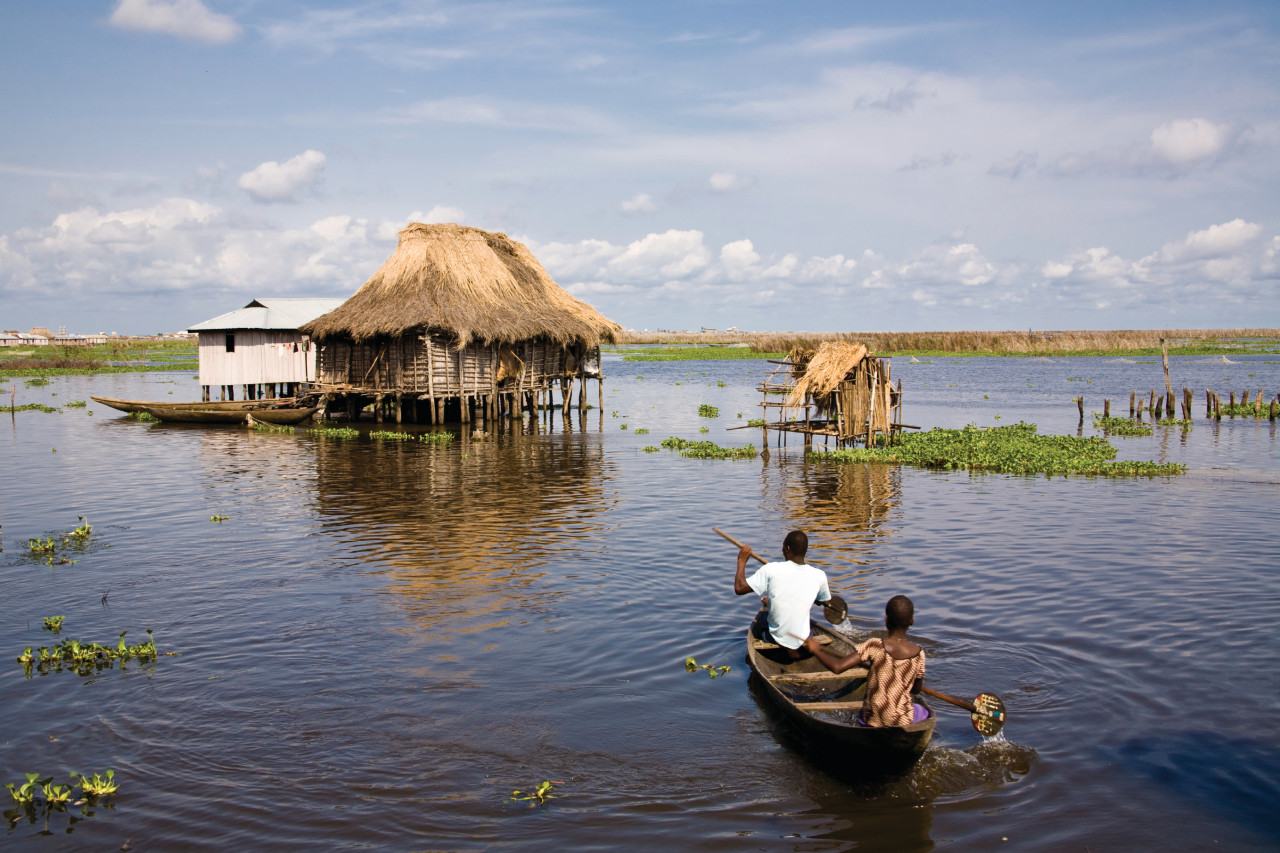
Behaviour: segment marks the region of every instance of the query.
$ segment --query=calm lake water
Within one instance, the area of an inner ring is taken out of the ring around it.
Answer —
[[[1112,438],[1123,457],[1187,463],[1186,476],[1152,480],[1023,477],[804,463],[798,442],[755,461],[702,461],[640,450],[670,435],[758,446],[756,430],[723,431],[756,416],[764,361],[627,363],[608,357],[605,408],[542,428],[444,447],[133,422],[102,406],[22,413],[0,427],[0,575],[4,590],[0,624],[0,782],[113,768],[121,787],[113,805],[0,828],[6,850],[237,849],[544,850],[1276,850],[1280,783],[1280,444],[1269,420],[1206,421],[1202,389],[1280,391],[1280,357],[1173,358],[1174,384],[1197,392],[1194,429],[1158,428],[1151,438]],[[930,685],[956,696],[997,692],[1010,711],[1002,739],[985,744],[962,711],[936,701],[938,733],[921,763],[901,780],[866,782],[855,767],[834,767],[795,738],[748,680],[742,641],[756,604],[731,592],[735,550],[709,530],[715,524],[773,554],[789,528],[811,532],[811,558],[849,601],[858,638],[875,628],[890,595],[908,593],[918,606],[913,636],[927,649]],[[1090,409],[1127,413],[1128,392],[1164,386],[1158,359],[937,359],[916,365],[898,357],[892,371],[906,383],[905,421],[927,427],[1036,422],[1043,432],[1076,433],[1078,394]],[[66,671],[27,678],[14,656],[52,640],[41,621],[64,614],[63,637],[109,643],[153,629],[161,651],[181,653],[84,677]],[[32,389],[15,380],[18,401],[60,405],[97,396],[189,401],[199,395],[194,375],[179,373],[61,378]],[[27,556],[26,539],[71,529],[87,516],[95,535],[75,563],[50,568]],[[551,779],[563,797],[534,808],[507,798]],[[685,657],[733,668],[717,680],[684,671]],[[702,402],[720,407],[716,420],[696,416]]]

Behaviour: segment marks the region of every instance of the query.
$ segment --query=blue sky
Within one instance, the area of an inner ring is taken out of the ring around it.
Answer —
[[[529,246],[563,287],[633,329],[879,330],[1280,327],[1280,5],[1264,3],[1033,3],[679,2],[618,3],[290,2],[286,0],[83,0],[73,3],[11,2],[0,7],[0,328],[145,333],[179,330],[263,296],[349,296],[394,251],[396,231],[409,221],[452,221],[507,233]]]

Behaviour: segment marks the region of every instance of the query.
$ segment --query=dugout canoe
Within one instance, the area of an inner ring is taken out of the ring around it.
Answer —
[[[289,425],[298,423],[313,415],[319,407],[288,407],[244,409],[238,410],[223,408],[163,408],[148,406],[142,409],[163,422],[212,424],[245,424],[247,416],[251,414],[254,419],[267,423]]]
[[[867,669],[858,666],[840,674],[831,673],[814,657],[809,655],[793,661],[786,650],[760,639],[766,620],[757,617],[747,634],[747,658],[752,671],[757,675],[771,701],[791,724],[826,757],[836,758],[861,772],[893,773],[907,769],[918,760],[928,746],[936,724],[936,715],[931,708],[926,720],[903,727],[864,727],[853,724],[865,698]],[[854,641],[813,621],[810,629],[833,655],[844,656],[854,652]],[[914,700],[928,708],[920,696]]]
[[[149,408],[170,409],[192,408],[236,410],[245,411],[270,405],[270,401],[225,401],[177,403],[169,402],[131,400],[91,396],[94,401],[118,410],[131,413],[144,411]]]

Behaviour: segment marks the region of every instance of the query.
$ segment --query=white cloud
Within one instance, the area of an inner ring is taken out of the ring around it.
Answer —
[[[753,181],[748,178],[739,175],[733,172],[716,172],[711,175],[708,182],[710,189],[716,192],[730,192],[746,188],[752,185]]]
[[[1219,258],[1237,253],[1263,233],[1260,225],[1237,218],[1229,222],[1211,226],[1207,229],[1189,233],[1184,240],[1174,243],[1169,243],[1162,247],[1159,256],[1162,261],[1169,263],[1191,260]]]
[[[651,196],[646,193],[638,193],[630,199],[621,203],[620,208],[621,212],[629,215],[645,213],[652,213],[656,211],[657,207]]]
[[[609,261],[608,268],[616,275],[631,279],[660,277],[665,279],[682,278],[706,266],[711,255],[703,243],[703,233],[697,230],[681,231],[672,229],[662,234],[652,233],[628,245],[625,251]]]
[[[316,187],[320,180],[326,161],[325,155],[315,150],[308,150],[282,164],[275,161],[264,162],[253,170],[242,175],[237,182],[237,186],[246,191],[256,202],[297,202],[299,193]]]
[[[228,43],[238,38],[242,31],[240,26],[229,16],[212,12],[199,0],[121,0],[109,18],[111,25],[119,28],[147,32],[155,32],[215,44]]]
[[[1160,125],[1153,130],[1150,137],[1152,150],[1157,158],[1176,166],[1184,166],[1197,161],[1206,160],[1217,156],[1225,149],[1229,141],[1230,128],[1224,125],[1218,125],[1202,118],[1173,120]]]

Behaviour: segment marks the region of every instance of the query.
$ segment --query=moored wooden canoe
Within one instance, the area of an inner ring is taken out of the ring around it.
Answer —
[[[150,414],[159,420],[165,422],[217,424],[245,424],[247,410],[226,408],[212,409],[167,408],[147,406],[141,410]]]
[[[91,396],[92,400],[124,412],[142,412],[149,408],[170,409],[192,408],[209,409],[220,409],[246,411],[255,408],[259,408],[272,405],[270,401],[224,401],[175,403],[169,402],[128,400],[103,397]]]
[[[824,755],[850,762],[850,767],[861,772],[897,772],[910,767],[927,748],[937,722],[932,709],[925,720],[905,727],[863,727],[853,722],[862,706],[866,691],[866,668],[857,667],[837,675],[828,671],[815,657],[807,656],[793,661],[786,650],[759,638],[765,620],[758,618],[747,633],[747,656],[750,667],[760,678],[767,694],[783,715]],[[813,621],[810,629],[834,655],[845,656],[855,651],[852,640]],[[915,701],[928,707],[918,696]]]

